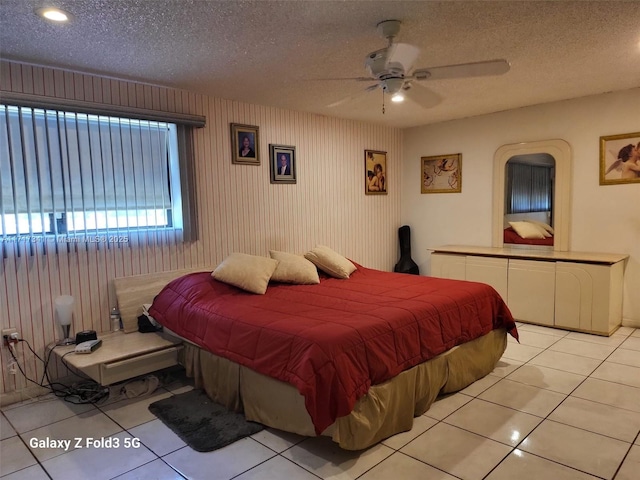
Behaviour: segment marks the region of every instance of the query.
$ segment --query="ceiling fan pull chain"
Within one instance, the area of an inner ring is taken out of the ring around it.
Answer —
[[[382,113],[384,116],[385,112],[385,105],[384,100],[385,94],[384,90],[381,89],[382,93]]]

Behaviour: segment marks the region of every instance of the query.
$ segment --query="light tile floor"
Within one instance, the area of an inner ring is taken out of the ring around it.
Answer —
[[[0,418],[0,476],[2,480],[77,479],[172,479],[305,480],[317,479],[408,480],[414,479],[467,480],[608,479],[625,480],[640,479],[640,329],[621,328],[613,337],[606,338],[523,324],[519,325],[521,344],[511,340],[497,368],[491,374],[458,393],[440,399],[422,416],[414,420],[414,428],[361,452],[343,451],[326,438],[308,438],[268,429],[209,454],[194,452],[147,410],[150,402],[192,389],[186,379],[176,381],[143,398],[109,402],[96,406],[77,406],[49,396],[5,407]],[[80,437],[80,445],[51,445],[41,448],[29,447],[30,439],[60,439]],[[87,448],[87,438],[105,438],[112,444]]]

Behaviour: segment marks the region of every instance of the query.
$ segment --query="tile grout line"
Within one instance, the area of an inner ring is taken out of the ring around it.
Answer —
[[[543,349],[525,362],[519,365],[512,371],[503,377],[495,375],[498,379],[494,384],[482,390],[476,395],[462,394],[471,398],[468,402],[456,408],[441,419],[436,419],[433,417],[428,417],[425,412],[424,416],[436,421],[436,423],[428,428],[417,436],[406,443],[397,449],[384,445],[392,451],[390,455],[384,458],[364,472],[358,475],[358,479],[377,466],[388,460],[392,456],[396,453],[399,453],[403,455],[416,460],[440,471],[444,471],[430,464],[405,453],[400,451],[404,447],[424,434],[440,423],[452,426],[456,428],[461,428],[446,422],[446,419],[461,409],[470,402],[476,399],[490,403],[495,403],[479,398],[480,395],[494,386],[500,383],[501,380],[508,379],[507,377],[518,371],[521,367],[526,365],[538,367],[543,367],[567,373],[574,373],[556,368],[532,364],[530,362],[546,351],[548,350],[569,355],[573,355],[582,358],[590,358],[599,361],[598,365],[587,375],[582,379],[578,385],[572,389],[570,393],[566,394],[562,392],[556,392],[552,390],[548,390],[549,391],[562,394],[566,397],[557,405],[544,417],[537,417],[541,419],[540,423],[529,432],[527,436],[518,443],[517,446],[511,448],[510,452],[498,462],[484,478],[488,476],[497,468],[523,443],[525,439],[533,433],[540,425],[546,421],[557,423],[588,432],[621,441],[620,439],[599,433],[580,427],[576,427],[548,418],[571,396],[574,398],[592,402],[597,404],[611,407],[611,405],[599,402],[589,399],[583,399],[580,397],[572,396],[575,391],[582,386],[587,379],[592,379],[600,381],[628,387],[637,388],[632,385],[628,385],[623,383],[593,377],[594,372],[599,368],[619,349],[628,351],[637,352],[637,350],[629,349],[622,347],[625,341],[633,337],[632,332],[625,336],[625,338],[621,343],[614,347],[612,351],[603,359],[596,359],[582,355],[578,355],[571,353],[554,350],[550,348],[568,335],[568,334],[563,337],[557,337],[554,335],[547,335],[558,338],[553,343]],[[304,439],[290,446],[281,452],[278,452],[257,440],[252,438],[252,440],[274,452],[276,454],[231,478],[235,478],[265,463],[270,460],[279,456],[317,477],[315,473],[308,470],[302,466],[301,466],[281,454],[304,441]],[[167,466],[181,475],[180,473],[146,445],[141,442],[155,457],[155,458],[144,464],[136,467],[128,472],[124,472],[118,475],[123,475],[138,468],[140,468],[158,459],[162,461]],[[20,440],[24,445],[25,441],[22,437],[22,434],[25,434],[34,430],[58,423],[69,419],[81,414],[74,414],[72,416],[29,430],[21,434],[14,430],[16,435],[20,438]],[[129,435],[134,435],[127,429],[123,428],[121,424],[116,421],[97,405],[93,404],[94,407],[112,421],[125,432]],[[630,443],[630,444],[625,455],[620,462],[614,474],[614,478],[618,473],[624,462],[635,444],[635,440]],[[571,469],[577,471],[581,472],[583,471],[565,464],[541,456],[530,452],[526,452],[529,454]],[[40,466],[48,477],[51,478],[49,474],[42,464],[27,446],[27,450]],[[589,342],[578,339],[570,338],[570,340],[576,341],[591,345],[608,346],[595,342]],[[463,428],[460,429],[490,440],[490,438],[470,431]],[[546,389],[509,379],[511,381],[534,387],[543,390],[547,390]],[[26,406],[33,405],[35,402],[30,402],[15,408],[20,408]],[[513,408],[498,404],[495,404],[518,412],[522,411]],[[133,428],[140,426],[155,420],[157,417],[148,421],[131,428]],[[617,365],[623,365],[636,368],[634,365],[620,364],[613,362],[608,362]],[[523,345],[535,348],[540,348],[533,345],[521,344]],[[622,410],[633,412],[632,410],[616,407]],[[533,333],[544,335],[544,333],[532,331],[530,332]],[[517,359],[511,359],[504,357],[515,362],[521,362]],[[496,441],[498,443],[511,447],[511,445]],[[7,417],[7,422],[13,427],[13,425]],[[444,472],[450,475],[454,475],[448,472]],[[114,401],[111,405],[118,403]],[[596,475],[583,472],[589,475]],[[34,465],[29,466],[24,468],[29,468]],[[168,391],[173,395],[175,393]],[[638,434],[636,434],[636,439],[638,438]],[[179,450],[181,449],[176,449],[174,452]],[[181,448],[188,448],[186,446]],[[119,432],[112,434],[115,435]],[[173,452],[169,452],[168,455]]]
[[[602,359],[596,368],[587,376],[568,394],[565,397],[547,416],[543,418],[542,422],[539,423],[516,447],[516,449],[545,421],[548,421],[561,424],[597,435],[601,435],[607,438],[611,438],[615,440],[622,441],[622,440],[595,432],[590,431],[583,428],[565,424],[564,423],[555,421],[549,418],[571,395],[573,393],[587,380],[592,377],[593,373],[619,348],[620,348],[624,341],[615,347],[613,351],[607,355],[604,359]],[[533,453],[526,450],[522,450],[528,453],[537,456],[544,459],[564,466],[579,471],[583,471],[564,464],[541,456]],[[612,478],[615,478],[615,476],[621,467],[629,452],[633,446],[633,441],[619,464]],[[528,360],[524,365],[526,365],[537,356],[537,355]],[[587,472],[583,472],[584,473],[591,475],[595,477],[602,478]],[[593,402],[603,405],[612,406],[598,402]],[[546,348],[548,349],[557,342],[554,342],[555,343]],[[573,397],[576,398],[580,398],[583,400],[587,400],[580,397]],[[598,380],[607,381],[595,378],[594,379]],[[493,468],[495,469],[501,462]],[[630,338],[629,334],[626,338]],[[589,357],[582,357],[585,358],[591,358]],[[583,343],[589,343],[588,341]],[[565,351],[560,353],[566,353]],[[615,381],[610,383],[616,383]],[[592,399],[587,401],[593,401]],[[580,341],[579,339],[575,341]],[[623,409],[629,411],[631,410]],[[622,443],[627,443],[626,441]]]
[[[589,379],[595,370],[601,366],[606,360],[610,356],[625,342],[623,341],[620,345],[616,346],[612,352],[603,359],[597,367],[587,376],[568,394],[564,394],[565,398],[544,417],[537,417],[543,420],[537,425],[514,447],[512,449],[504,458],[493,467],[489,473],[482,478],[485,479],[496,469],[516,450],[519,450],[519,446],[531,435],[542,425],[545,421],[554,421],[550,419],[549,420],[549,416],[566,401],[566,399],[570,397],[573,392],[588,379]],[[537,354],[532,357],[513,371],[509,373],[510,374],[502,378],[506,380],[508,376],[512,374],[523,366],[529,365],[529,362],[546,351],[550,349],[550,347],[558,343],[561,339],[566,338],[566,334],[564,337],[559,337],[557,341],[552,343]],[[522,450],[529,454],[531,454],[543,459],[563,466],[578,471],[582,471],[573,467],[561,463],[554,460],[543,457],[539,455],[534,454],[525,450]],[[616,473],[621,467],[624,461],[625,456],[620,463],[617,468]],[[496,385],[501,381],[498,381],[493,385],[485,390],[483,392]],[[597,478],[602,478],[595,475],[593,475],[587,472],[582,472],[591,475]],[[633,442],[629,448],[629,451],[633,445]],[[580,429],[584,431],[589,431],[584,429]],[[604,435],[602,435],[608,438],[612,438]],[[512,360],[519,361],[516,359],[510,359]],[[588,432],[592,433],[597,434],[596,432]],[[537,365],[531,364],[533,367]],[[563,424],[560,422],[554,422],[557,423]],[[549,351],[555,351],[554,349]],[[589,358],[588,356],[583,358]],[[526,411],[521,413],[527,413]],[[577,426],[572,428],[578,428]],[[585,343],[590,343],[588,342],[582,342]],[[567,353],[565,352],[559,352],[562,353]],[[563,371],[561,370],[558,369],[558,371]],[[566,373],[572,373],[570,372],[565,372]],[[580,341],[579,339],[575,341]],[[532,386],[531,384],[527,386]],[[539,388],[538,386],[534,388]],[[545,390],[544,388],[540,390]],[[559,393],[558,391],[554,393]],[[575,398],[580,398],[579,396]],[[483,437],[490,439],[488,437]],[[536,333],[538,332],[533,332]],[[575,355],[578,356],[580,355]],[[599,359],[594,359],[597,360]],[[510,380],[513,381],[515,380]],[[598,402],[593,402],[596,403]],[[498,405],[500,404],[495,404]],[[520,410],[515,410],[518,411]],[[618,440],[620,439],[615,439]]]

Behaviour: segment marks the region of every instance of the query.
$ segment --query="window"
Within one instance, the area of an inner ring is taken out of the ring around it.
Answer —
[[[19,106],[0,105],[0,238],[2,242],[29,241],[97,242],[115,239],[125,243],[131,234],[172,230],[182,231],[190,211],[183,208],[183,193],[189,193],[188,171],[189,166],[178,152],[189,153],[189,148],[179,144],[191,139],[177,123]]]
[[[534,165],[515,162],[510,160],[507,164],[507,185],[505,198],[506,202],[505,213],[523,213],[532,212],[551,211],[553,194],[552,188],[553,182],[553,167],[548,165]]]

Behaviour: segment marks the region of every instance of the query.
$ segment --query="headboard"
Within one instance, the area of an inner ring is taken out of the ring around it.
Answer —
[[[177,278],[187,274],[196,272],[213,271],[216,267],[192,267],[192,268],[170,271],[115,278],[113,282],[118,306],[122,320],[124,332],[127,333],[138,331],[138,326],[137,319],[142,313],[142,304],[151,303],[155,297],[168,283]]]

